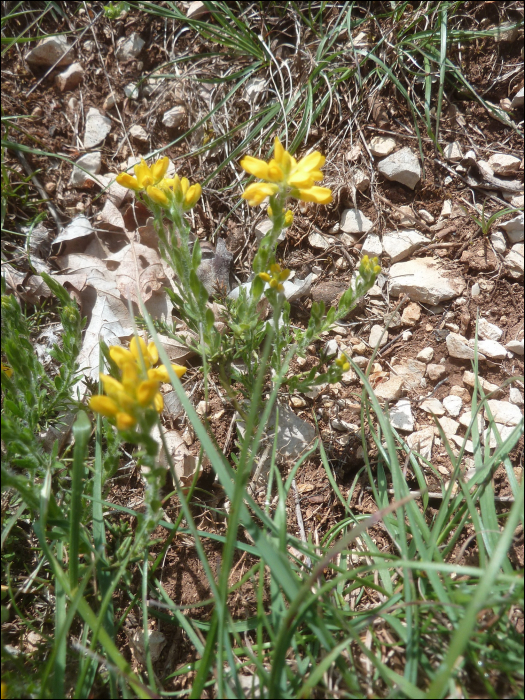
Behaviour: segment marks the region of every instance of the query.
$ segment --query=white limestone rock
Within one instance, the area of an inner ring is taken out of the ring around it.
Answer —
[[[456,163],[460,161],[463,157],[461,146],[458,142],[455,141],[445,145],[443,150],[445,158],[448,162],[452,162]]]
[[[340,224],[340,227],[343,232],[350,233],[367,233],[373,228],[373,222],[368,219],[359,209],[345,209],[342,213]]]
[[[485,356],[495,360],[501,360],[507,358],[507,349],[497,341],[488,339],[490,340],[478,340],[478,350]],[[474,349],[476,340],[472,339],[467,342],[471,348]]]
[[[487,321],[485,318],[481,317],[478,322],[478,335],[480,339],[487,340],[493,340],[497,341],[502,337],[503,332],[498,326]]]
[[[447,348],[450,356],[459,359],[464,359],[469,360],[474,359],[475,354],[473,349],[469,346],[468,341],[464,337],[457,333],[452,332],[447,335],[446,342]],[[478,351],[478,355],[479,359],[485,359],[481,352]]]
[[[524,243],[518,243],[512,246],[511,250],[504,259],[507,274],[513,278],[518,279],[524,275]]]
[[[397,297],[402,293],[408,295],[411,300],[436,305],[447,300],[461,295],[467,285],[464,279],[457,271],[453,276],[447,277],[443,274],[444,270],[440,269],[440,263],[430,257],[426,257],[393,264],[389,272],[389,290],[392,295]]]
[[[66,70],[56,76],[55,80],[58,88],[63,92],[74,89],[81,81],[84,74],[84,70],[81,64],[77,62],[70,64]]]
[[[507,401],[489,399],[487,403],[495,422],[508,426],[517,426],[523,417],[522,412],[518,406]],[[485,408],[485,419],[490,420],[487,410]]]
[[[500,231],[496,231],[490,235],[490,239],[493,247],[496,253],[503,255],[506,251],[507,246],[507,242],[504,234]]]
[[[445,415],[445,409],[442,403],[436,398],[431,397],[424,400],[421,404],[421,409],[428,413],[432,413],[439,417]]]
[[[396,141],[392,138],[380,136],[376,136],[371,139],[369,146],[371,152],[373,156],[380,157],[384,157],[390,155],[396,146]]]
[[[134,32],[126,37],[122,37],[117,43],[117,47],[115,53],[116,58],[121,61],[127,61],[138,56],[145,44],[145,42],[138,33]]]
[[[379,257],[383,254],[383,249],[380,237],[376,234],[370,233],[366,238],[363,244],[362,251],[361,249],[362,255],[367,255],[372,258],[373,257]]]
[[[382,399],[386,401],[391,402],[400,399],[403,393],[404,378],[393,375],[387,381],[379,384],[375,387],[374,392],[378,399]]]
[[[73,51],[66,53],[70,47],[66,36],[61,35],[45,37],[39,44],[26,55],[26,62],[31,66],[36,66],[49,67],[55,65],[59,67],[73,63],[74,59],[74,55]]]
[[[416,230],[411,229],[400,231],[394,231],[383,235],[383,249],[390,257],[392,263],[397,263],[410,255],[420,247],[425,244],[430,243],[429,239]]]
[[[409,447],[420,454],[425,459],[430,460],[434,438],[434,429],[432,425],[415,432],[408,436],[406,441]]]
[[[517,216],[502,224],[500,226],[506,233],[509,239],[512,244],[521,243],[524,239],[524,213],[520,212]]]
[[[91,107],[88,111],[86,119],[86,124],[84,138],[84,146],[87,150],[95,147],[103,142],[110,132],[112,127],[112,123],[110,119],[102,115],[98,109]]]
[[[414,425],[414,420],[411,408],[410,401],[407,399],[400,399],[390,410],[390,421],[393,427],[400,431],[412,432]]]
[[[417,360],[428,364],[432,361],[434,354],[434,349],[429,346],[422,349],[417,355]]]
[[[379,172],[389,180],[399,182],[413,190],[421,177],[421,170],[419,160],[413,151],[408,147],[404,147],[378,163],[377,167]]]
[[[505,346],[507,350],[515,354],[522,356],[524,355],[524,339],[520,340],[512,340],[508,342]]]
[[[77,165],[84,169],[82,170],[78,167],[74,167],[69,182],[70,186],[77,187],[82,187],[88,179],[91,181],[90,174],[94,176],[99,174],[101,169],[101,151],[96,151],[81,156],[76,162]],[[89,172],[84,172],[84,170]]]
[[[369,341],[369,346],[374,349],[378,344],[381,346],[385,345],[388,341],[388,333],[386,332],[384,327],[378,324],[374,324],[371,328],[370,332]]]
[[[462,399],[458,396],[450,395],[445,397],[442,402],[444,407],[447,412],[451,417],[455,418],[459,416],[463,405]]]

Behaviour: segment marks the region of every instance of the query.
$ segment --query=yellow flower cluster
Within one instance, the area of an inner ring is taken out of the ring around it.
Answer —
[[[160,382],[170,382],[167,368],[163,365],[154,368],[159,359],[158,352],[154,342],[147,343],[141,338],[134,337],[131,341],[129,350],[119,346],[111,346],[108,353],[121,372],[120,381],[111,376],[99,374],[106,395],[93,395],[89,402],[89,407],[94,411],[114,420],[118,430],[128,430],[136,425],[140,412],[152,406],[160,413],[163,409],[163,399],[159,390]],[[186,372],[186,368],[172,363],[173,370],[179,378]]]
[[[178,204],[185,211],[190,210],[200,198],[202,190],[200,184],[196,183],[191,187],[187,178],[180,179],[176,174],[174,178],[165,178],[169,163],[168,157],[163,157],[150,167],[141,158],[141,163],[134,166],[135,177],[125,173],[120,173],[116,178],[117,183],[136,192],[145,192],[150,199],[164,208],[168,208],[174,203]]]
[[[335,364],[344,372],[348,371],[350,369],[350,365],[345,355],[341,354],[335,361]]]
[[[275,264],[270,265],[270,273],[264,272],[259,273],[259,277],[264,281],[268,283],[271,288],[275,289],[279,292],[283,292],[284,290],[283,282],[287,280],[291,272],[288,268],[283,270],[279,264],[275,263]]]
[[[248,186],[242,196],[251,207],[261,204],[266,197],[275,195],[280,191],[301,201],[327,204],[332,201],[332,194],[329,188],[315,186],[314,181],[322,181],[324,176],[320,169],[325,164],[325,157],[317,151],[313,152],[298,162],[289,152],[285,150],[276,136],[274,144],[274,157],[268,162],[246,155],[240,162],[241,167],[247,172],[266,182],[253,183]]]
[[[361,275],[365,277],[378,274],[382,271],[377,257],[375,257],[370,260],[366,254],[361,260],[359,271]]]

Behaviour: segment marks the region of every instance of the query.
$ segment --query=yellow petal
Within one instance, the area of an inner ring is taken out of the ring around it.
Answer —
[[[169,207],[169,200],[167,196],[163,190],[157,187],[149,185],[147,188],[147,194],[153,202],[163,207]]]
[[[284,223],[285,227],[289,227],[293,222],[293,220],[294,216],[292,211],[288,210],[285,214],[285,218]]]
[[[133,395],[139,381],[138,367],[135,361],[125,363],[122,369],[122,384],[127,394]]]
[[[308,171],[318,170],[324,165],[326,158],[320,152],[314,151],[299,161],[298,166],[301,170]]]
[[[267,179],[273,182],[282,182],[284,179],[284,175],[282,170],[280,166],[274,162],[269,165],[268,170],[268,175]]]
[[[139,191],[142,189],[137,180],[137,179],[127,173],[120,173],[116,178],[116,182],[120,185],[127,188],[135,191]]]
[[[307,189],[313,187],[314,181],[309,172],[299,171],[289,176],[287,182],[290,186],[302,189]]]
[[[261,272],[260,274],[259,272],[259,276],[263,281],[268,282],[272,279],[270,275],[269,274],[265,272]]]
[[[246,171],[252,175],[259,178],[264,180],[268,179],[268,164],[262,160],[254,158],[250,156],[245,156],[240,162],[240,166]]]
[[[104,388],[107,395],[117,400],[118,395],[125,392],[124,386],[118,381],[112,377],[104,374],[100,374],[99,376]]]
[[[147,346],[147,353],[150,361],[152,365],[154,365],[158,362],[159,358],[158,350],[154,341],[150,341]]]
[[[280,141],[278,137],[275,137],[274,144],[274,157],[277,162],[280,163],[282,162],[282,158],[285,151],[285,150]]]
[[[288,269],[283,269],[279,274],[279,281],[284,282],[282,281],[286,281],[289,277],[291,273],[292,272]]]
[[[106,417],[114,417],[118,411],[118,405],[114,400],[107,396],[100,395],[96,395],[91,397],[88,404],[90,409]]]
[[[153,178],[150,169],[142,157],[141,162],[134,166],[134,171],[139,185],[141,189],[145,189],[147,185],[153,184]]]
[[[119,412],[116,417],[116,422],[118,430],[127,430],[133,427],[136,423],[136,419],[132,416],[124,412]]]
[[[143,407],[147,407],[152,401],[159,388],[159,382],[156,380],[147,380],[140,383],[137,389],[137,400],[139,404]]]
[[[185,207],[190,210],[196,204],[199,199],[201,195],[202,189],[200,183],[196,183],[190,187],[187,192],[185,196]]]
[[[154,180],[155,184],[159,183],[163,178],[166,173],[169,166],[169,161],[168,157],[163,157],[154,164],[151,169],[151,174]]]
[[[134,357],[130,351],[120,346],[111,346],[109,349],[109,353],[111,358],[121,370],[124,365],[125,363],[134,362]]]
[[[159,391],[155,396],[153,402],[154,400],[154,406],[158,413],[162,412],[162,411],[164,407],[164,403],[162,394]]]
[[[189,188],[189,182],[187,178],[183,177],[180,181],[181,189],[183,195],[185,196]]]
[[[307,189],[300,189],[296,192],[292,192],[292,196],[296,197],[302,201],[313,202],[320,204],[327,204],[333,201],[331,189],[317,186],[313,186]]]
[[[130,350],[133,356],[139,364],[140,362],[140,358],[143,357],[147,368],[151,367],[151,364],[148,357],[146,344],[144,340],[140,337],[135,336],[131,339],[130,346]]]
[[[11,377],[13,373],[13,369],[7,365],[6,365],[3,363],[1,363],[1,370],[7,377]]]
[[[242,196],[242,198],[246,199],[251,207],[261,204],[266,197],[274,195],[279,189],[278,185],[267,183],[253,183],[247,187]]]

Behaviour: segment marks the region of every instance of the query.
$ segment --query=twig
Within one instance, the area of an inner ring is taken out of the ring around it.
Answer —
[[[300,500],[297,488],[295,478],[292,481],[292,487],[294,491],[295,505],[296,512],[296,516],[301,537],[301,539],[304,543],[308,543],[307,542],[301,510],[300,504]],[[311,559],[305,555],[305,560],[304,562],[307,568],[307,569],[311,569]]]

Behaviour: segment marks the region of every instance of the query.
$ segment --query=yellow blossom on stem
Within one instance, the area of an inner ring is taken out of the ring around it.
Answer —
[[[190,186],[188,179],[184,177],[180,179],[176,174],[174,178],[165,178],[156,186],[148,186],[146,191],[148,196],[156,203],[165,208],[169,208],[174,203],[178,204],[185,211],[192,209],[200,198],[202,191],[201,185],[198,182]]]
[[[163,365],[155,367],[159,360],[158,349],[153,341],[146,343],[141,337],[133,337],[129,349],[113,345],[109,350],[110,356],[120,371],[119,379],[100,373],[100,378],[106,395],[92,395],[88,406],[94,411],[112,420],[119,430],[129,430],[136,425],[145,409],[153,408],[160,413],[164,406],[163,397],[159,391],[160,383],[170,381],[167,368]],[[186,372],[186,368],[173,364],[172,369],[179,378]]]
[[[258,205],[268,196],[272,196],[281,191],[287,196],[291,196],[302,201],[326,204],[332,201],[331,189],[313,185],[317,181],[322,181],[324,176],[321,170],[325,162],[325,157],[320,153],[315,151],[298,161],[287,151],[283,147],[276,136],[274,144],[274,157],[268,162],[246,155],[240,162],[241,167],[247,172],[265,182],[249,184],[242,196],[250,206]]]
[[[129,189],[139,192],[143,191],[149,186],[153,186],[161,182],[168,169],[169,161],[168,157],[163,157],[150,167],[146,163],[142,157],[140,163],[134,166],[135,178],[127,173],[120,173],[116,178],[117,183]]]
[[[350,369],[350,365],[345,355],[341,354],[335,361],[335,364],[344,372],[348,371]]]
[[[271,288],[279,292],[283,292],[284,290],[283,282],[287,280],[291,272],[288,268],[283,270],[279,264],[275,263],[275,264],[270,265],[270,273],[264,272],[259,273],[259,277],[264,281],[268,283]]]
[[[359,271],[362,276],[367,276],[376,275],[380,273],[381,269],[378,258],[376,257],[369,259],[368,255],[365,255],[361,260]]]
[[[7,365],[3,363],[1,363],[1,370],[7,377],[11,377],[13,373],[13,369]]]

